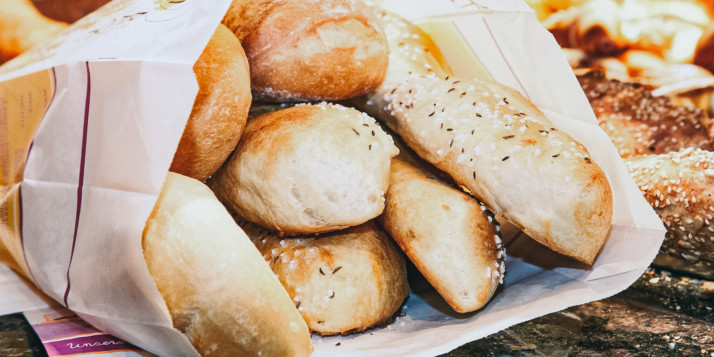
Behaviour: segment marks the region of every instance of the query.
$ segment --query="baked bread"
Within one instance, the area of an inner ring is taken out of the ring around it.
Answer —
[[[490,299],[503,279],[505,268],[505,252],[501,240],[497,222],[489,211],[470,196],[441,182],[429,173],[395,158],[391,167],[391,183],[387,192],[385,212],[378,218],[380,223],[429,282],[455,311],[462,313],[474,311],[485,305]]]
[[[143,237],[144,254],[149,271],[165,301],[176,329],[184,333],[201,356],[225,356],[229,355],[252,356],[308,356],[312,350],[308,329],[284,290],[249,239],[207,187],[198,181],[175,173],[169,173],[156,204],[145,226]]]
[[[374,326],[383,326],[392,322],[397,311],[409,293],[404,255],[373,220],[358,226],[316,237],[299,237],[283,239],[255,224],[240,222],[293,300],[298,310],[312,332],[319,335],[329,335],[358,333]]]
[[[388,61],[388,49],[383,32],[371,11],[361,0],[310,0],[306,1],[286,0],[258,1],[234,0],[222,21],[240,38],[248,56],[251,67],[251,82],[255,98],[262,101],[301,101],[342,100],[366,93],[377,87],[383,81]]]
[[[4,0],[2,6],[2,11],[0,11],[0,64],[1,64],[15,57],[36,45],[52,37],[68,25],[65,23],[53,20],[45,16],[38,11],[30,0]]]
[[[400,39],[406,36],[424,37],[419,33],[404,32],[409,26],[395,27],[396,31],[386,30],[390,48],[390,60],[400,66],[390,66],[384,84],[360,106],[364,110],[377,115],[421,157],[447,173],[462,187],[484,202],[491,210],[505,218],[534,239],[555,251],[591,265],[610,231],[613,205],[611,188],[605,175],[583,146],[566,134],[556,129],[544,115],[517,91],[497,83],[450,77],[441,78],[432,74],[424,75],[414,71],[428,63],[420,52],[399,51]]]
[[[645,155],[624,160],[633,178],[647,200],[661,218],[667,230],[660,252],[660,256],[667,256],[686,261],[687,269],[703,272],[709,276],[714,276],[714,225],[712,225],[714,213],[714,152],[689,148],[658,155]]]
[[[644,154],[658,154],[671,152],[690,147],[708,150],[714,149],[707,127],[703,124],[707,118],[703,111],[693,107],[673,104],[669,98],[653,96],[649,89],[641,85],[608,79],[600,72],[591,72],[577,77],[594,111],[600,126],[611,138],[620,156],[624,158]]]
[[[250,120],[236,149],[227,162],[208,183],[219,198],[233,213],[282,234],[305,234],[326,232],[361,224],[379,215],[384,209],[384,194],[388,187],[390,161],[398,152],[391,139],[371,117],[354,109],[326,103],[319,105],[302,105],[262,115]]]
[[[169,170],[203,181],[207,180],[226,160],[237,144],[246,122],[252,99],[250,89],[250,76],[247,59],[239,41],[235,37],[225,26],[220,23],[193,68],[199,85],[199,89],[192,110]]]

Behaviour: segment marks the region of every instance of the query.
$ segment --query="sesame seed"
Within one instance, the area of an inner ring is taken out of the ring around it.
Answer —
[[[504,156],[506,157],[502,158],[502,161],[504,161],[508,160],[510,156]]]
[[[353,132],[357,135],[359,136],[360,134],[356,129],[352,128]]]

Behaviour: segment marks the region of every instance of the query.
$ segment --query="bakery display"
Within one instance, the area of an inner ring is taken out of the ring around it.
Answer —
[[[418,300],[458,319],[490,311],[484,308],[502,287],[506,273],[505,250],[496,216],[563,256],[556,269],[598,270],[595,260],[608,236],[613,219],[613,196],[608,179],[585,147],[554,125],[536,106],[514,89],[498,83],[455,77],[436,44],[418,27],[397,16],[354,0],[306,1],[234,1],[193,68],[200,89],[170,169],[194,179],[171,173],[144,230],[143,245],[147,266],[177,330],[183,332],[201,355],[226,354],[303,355],[311,353],[309,335],[349,335],[392,324],[409,294],[406,263],[413,264],[434,288]],[[173,2],[136,21],[182,15],[189,3]],[[399,135],[420,158],[394,159],[400,151],[389,135]],[[403,315],[400,323],[419,317]]]
[[[290,235],[326,232],[361,224],[379,215],[384,209],[384,194],[388,187],[390,161],[398,152],[391,139],[372,118],[356,110],[338,105],[324,103],[319,105],[302,105],[273,112],[251,119],[246,126],[243,137],[227,162],[209,182],[210,186],[231,211],[251,221],[281,233]]]
[[[261,355],[308,356],[312,348],[307,327],[284,290],[249,239],[210,190],[202,182],[174,173],[169,173],[153,211],[145,226],[142,245],[147,266],[165,302],[176,329],[182,332],[201,355],[230,355],[257,356]]]
[[[193,69],[200,87],[192,110],[171,165],[170,170],[199,180],[204,181],[214,174],[235,148],[245,125],[252,99],[250,91],[250,77],[247,59],[239,41],[224,25],[219,25],[195,64]]]
[[[340,231],[316,236],[304,236],[283,238],[261,227],[246,221],[239,221],[253,241],[265,260],[284,286],[312,333],[323,336],[340,334],[345,335],[358,333],[372,327],[384,326],[392,322],[400,307],[409,294],[404,256],[387,234],[373,221]]]

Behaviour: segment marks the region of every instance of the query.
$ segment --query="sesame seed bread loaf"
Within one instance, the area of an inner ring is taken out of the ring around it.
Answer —
[[[626,83],[606,78],[604,72],[594,71],[577,77],[591,105],[601,127],[612,140],[619,154],[623,158],[646,154],[662,154],[690,147],[709,150],[713,148],[709,132],[704,123],[707,118],[707,114],[698,108],[674,104],[668,97],[654,96],[648,88],[634,83]]]
[[[364,224],[324,235],[283,239],[259,226],[246,222],[240,223],[288,292],[301,315],[312,332],[319,335],[327,335],[359,333],[372,326],[383,326],[392,322],[397,311],[409,293],[404,256],[385,232],[372,220]]]
[[[240,43],[226,27],[220,24],[194,66],[194,72],[198,81],[199,89],[194,104],[171,165],[170,170],[199,180],[204,181],[217,171],[236,146],[245,125],[251,103],[250,82],[248,63]]]
[[[387,192],[385,212],[377,219],[423,275],[455,311],[462,313],[474,311],[485,305],[490,299],[503,279],[505,268],[505,253],[501,241],[497,223],[487,209],[465,193],[440,182],[429,173],[395,158],[391,167],[391,183]]]
[[[388,187],[390,161],[398,152],[391,139],[371,117],[354,109],[325,103],[318,105],[301,105],[262,115],[250,120],[235,151],[226,163],[209,182],[216,195],[231,211],[252,222],[287,235],[327,232],[361,224],[379,215],[384,209],[384,194]]]
[[[712,225],[714,213],[714,152],[688,148],[679,151],[656,155],[646,155],[624,159],[630,173],[647,200],[663,221],[667,229],[660,256],[666,255],[687,262],[679,265],[689,265],[688,269],[704,272],[710,277],[714,276],[714,225]]]
[[[383,32],[371,11],[361,0],[309,0],[305,1],[287,0],[258,1],[234,0],[223,21],[241,41],[246,51],[251,67],[251,82],[255,98],[262,101],[298,101],[343,100],[371,91],[381,83],[385,75],[388,61],[388,48]]]
[[[201,356],[308,356],[312,350],[309,331],[283,288],[246,235],[208,188],[199,181],[174,173],[169,173],[156,204],[145,226],[142,246],[149,271],[164,299],[175,328],[184,333]]]
[[[420,33],[408,33],[409,26],[391,26],[386,32],[390,47],[390,65],[384,84],[360,106],[365,111],[375,113],[421,157],[447,173],[462,187],[484,202],[488,207],[536,240],[555,251],[591,265],[610,231],[612,212],[612,192],[605,174],[591,159],[586,149],[568,135],[554,127],[540,111],[517,91],[497,83],[427,74],[421,74],[429,63],[420,48],[400,46],[401,39],[408,36],[425,36]]]

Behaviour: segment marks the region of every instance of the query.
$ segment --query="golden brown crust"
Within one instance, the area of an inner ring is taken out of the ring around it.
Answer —
[[[591,72],[577,77],[598,119],[600,127],[610,136],[622,158],[645,154],[658,154],[671,152],[690,147],[708,150],[714,149],[707,128],[704,124],[707,115],[698,108],[673,104],[668,97],[655,97],[648,88],[638,84],[622,82],[606,78],[602,72]]]
[[[157,202],[144,230],[142,246],[149,271],[166,303],[176,329],[184,333],[202,356],[217,355],[266,356],[308,356],[312,350],[308,329],[284,290],[249,239],[207,187],[199,181],[169,172]]]
[[[685,260],[690,266],[698,265],[700,270],[711,271],[714,266],[714,206],[714,152],[689,148],[674,152],[657,155],[646,155],[625,160],[631,175],[647,200],[663,221],[667,230],[663,244],[660,250],[662,254]]]
[[[379,215],[384,207],[383,196],[388,187],[390,159],[398,153],[391,139],[369,116],[354,109],[324,103],[320,105],[302,105],[262,115],[250,120],[246,126],[244,135],[234,153],[209,183],[219,198],[233,212],[265,227],[288,235],[326,232],[361,224]]]
[[[385,211],[379,218],[380,223],[429,282],[455,311],[462,313],[474,311],[485,305],[493,295],[499,283],[503,281],[505,252],[503,248],[497,226],[492,214],[485,207],[463,192],[438,181],[434,175],[396,159],[392,162],[390,187],[387,193]]]
[[[48,39],[66,27],[66,23],[53,20],[43,15],[35,8],[30,0],[5,0],[2,5],[2,9],[0,12],[0,65],[26,51],[32,47]]]
[[[442,78],[431,73],[424,75],[420,69],[427,63],[425,56],[397,50],[400,39],[406,36],[425,36],[410,30],[410,26],[396,26],[386,31],[390,48],[390,62],[400,64],[390,68],[384,84],[360,106],[363,110],[376,114],[421,157],[447,173],[461,186],[480,199],[497,214],[504,217],[531,237],[555,251],[588,264],[592,263],[609,233],[612,214],[612,192],[604,173],[590,158],[586,149],[568,135],[554,128],[543,114],[516,90],[496,83],[458,78]]]
[[[219,24],[203,52],[195,64],[194,69],[199,86],[199,90],[192,110],[171,165],[170,170],[199,180],[204,181],[214,174],[228,157],[237,144],[246,122],[251,102],[249,71],[245,54],[239,42],[225,26]]]
[[[358,333],[372,327],[385,325],[391,321],[409,292],[406,276],[405,260],[402,253],[373,220],[362,225],[316,237],[303,236],[283,239],[253,224],[246,222],[241,223],[293,300],[312,333],[324,336],[329,335]]]
[[[383,32],[368,7],[358,0],[262,1],[253,3],[242,0],[235,0],[223,22],[239,36],[246,51],[251,67],[251,82],[256,100],[266,101],[297,101],[342,100],[366,93],[377,87],[383,80],[388,62],[388,51]]]

